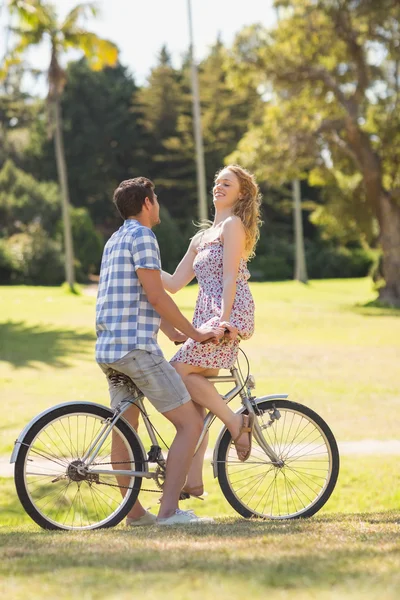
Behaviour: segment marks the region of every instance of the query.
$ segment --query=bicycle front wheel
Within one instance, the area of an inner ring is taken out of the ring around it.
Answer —
[[[285,400],[275,400],[257,402],[256,417],[265,441],[273,450],[279,459],[277,463],[273,462],[253,437],[251,456],[244,462],[240,462],[238,458],[228,429],[223,436],[217,452],[218,460],[217,470],[220,487],[227,500],[238,513],[247,518],[253,517],[273,519],[289,519],[312,516],[326,503],[333,491],[338,477],[339,467],[339,455],[336,441],[330,429],[323,419],[310,409],[300,404]]]
[[[94,462],[87,469],[82,459],[104,428],[105,422],[112,414],[109,409],[87,403],[71,403],[48,412],[29,429],[22,442],[15,465],[15,482],[18,496],[25,510],[38,525],[46,529],[71,530],[86,530],[116,526],[126,515],[136,501],[142,482],[141,476],[115,476],[112,469],[142,471],[146,462],[136,435],[122,420],[117,421],[112,431],[105,440]],[[105,472],[100,474],[90,473],[91,468],[97,468]]]

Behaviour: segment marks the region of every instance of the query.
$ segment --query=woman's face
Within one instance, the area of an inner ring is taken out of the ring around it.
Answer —
[[[218,208],[230,208],[234,206],[239,198],[240,190],[240,185],[239,180],[235,174],[229,169],[223,169],[219,174],[216,180],[213,189],[213,199],[214,205]]]

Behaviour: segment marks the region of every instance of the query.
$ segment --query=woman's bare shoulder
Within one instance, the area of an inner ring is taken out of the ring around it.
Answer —
[[[241,233],[245,233],[245,228],[241,219],[236,215],[231,215],[225,220],[222,226],[222,235],[236,235]]]

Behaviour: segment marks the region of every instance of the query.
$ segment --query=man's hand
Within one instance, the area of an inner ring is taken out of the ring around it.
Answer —
[[[225,332],[225,337],[224,335],[225,340],[229,341],[233,341],[237,339],[238,337],[238,329],[231,324],[231,323],[227,321],[224,321],[219,324],[219,327],[223,328]],[[228,333],[226,333],[226,330],[228,330]]]
[[[188,338],[189,337],[184,334],[175,329],[175,332],[170,335],[169,338],[172,341],[178,344],[183,343],[188,339]]]

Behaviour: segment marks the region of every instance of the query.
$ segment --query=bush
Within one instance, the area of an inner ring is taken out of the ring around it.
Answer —
[[[253,280],[276,281],[290,279],[293,277],[293,266],[294,262],[293,253],[294,253],[293,246],[287,239],[268,236],[263,233],[257,245],[255,258],[249,264],[249,270]]]
[[[165,207],[161,206],[160,209],[160,217],[161,223],[153,230],[156,236],[159,244],[163,269],[172,274],[186,251],[189,241],[184,235],[182,235],[176,222],[174,221]]]
[[[5,246],[11,259],[14,270],[10,278],[11,282],[16,283],[44,285],[57,285],[63,282],[65,278],[64,271],[63,255],[61,245],[56,241],[51,239],[43,228],[40,223],[32,223],[21,233],[15,234],[5,241]]]
[[[14,273],[18,271],[18,267],[15,259],[12,253],[9,248],[6,240],[0,239],[0,284],[9,284],[12,280]]]
[[[306,239],[305,246],[307,271],[309,279],[363,277],[368,275],[374,262],[374,255],[372,251],[368,251],[361,248],[348,248],[323,242],[313,242]],[[249,269],[253,280],[277,281],[293,278],[295,261],[294,254],[294,245],[284,237],[280,238],[263,236],[260,240],[256,250],[256,256],[249,264]]]
[[[338,247],[326,244],[319,244],[308,242],[306,245],[306,257],[308,276],[313,279],[326,278],[340,278],[363,277],[368,275],[374,260],[372,253],[360,248],[351,249],[344,247]]]
[[[75,259],[76,279],[81,282],[87,281],[89,274],[98,273],[100,268],[100,264],[104,245],[102,236],[97,232],[91,219],[89,212],[86,208],[81,208],[71,207],[71,222]],[[57,226],[57,237],[63,247],[63,224],[60,220]]]
[[[2,237],[8,237],[21,231],[23,227],[34,221],[40,223],[50,236],[54,236],[56,223],[60,217],[61,207],[59,192],[57,184],[53,182],[39,182],[30,175],[17,168],[11,161],[7,161],[0,171],[0,229]]]

